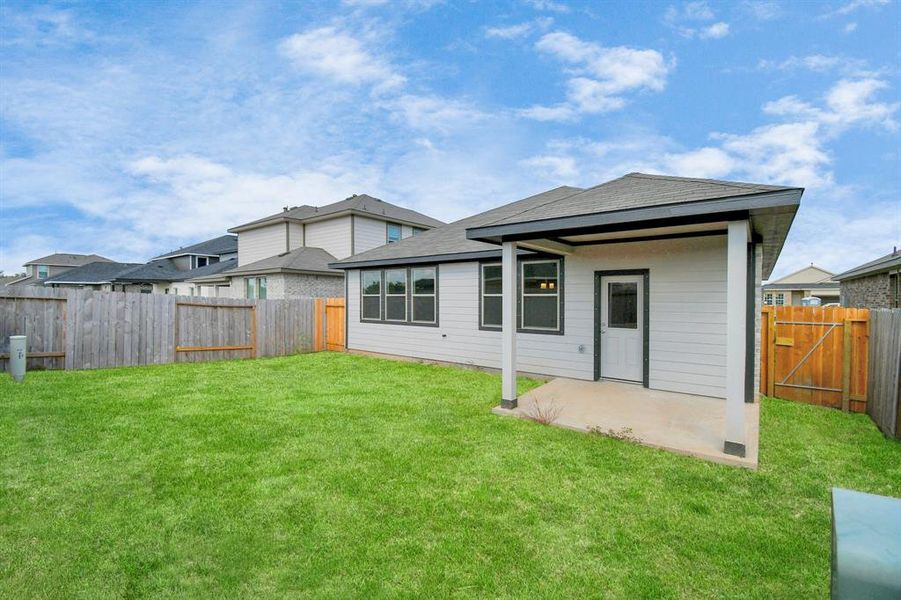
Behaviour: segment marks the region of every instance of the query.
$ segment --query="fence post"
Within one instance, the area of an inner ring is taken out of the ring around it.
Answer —
[[[768,360],[767,371],[767,395],[770,397],[775,397],[775,343],[776,339],[775,326],[775,314],[774,310],[767,310],[767,322],[768,332],[767,339],[768,343],[767,356]]]
[[[323,316],[325,311],[324,302],[322,298],[316,298],[314,301],[314,352],[320,352],[323,348],[323,338],[322,334],[323,328]]]
[[[846,317],[843,322],[843,338],[842,361],[842,408],[843,412],[849,412],[850,408],[851,367],[852,345],[852,321]]]

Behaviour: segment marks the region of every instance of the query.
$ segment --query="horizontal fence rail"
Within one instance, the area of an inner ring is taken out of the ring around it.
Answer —
[[[28,368],[87,369],[288,355],[325,350],[343,350],[344,299],[319,299],[254,300],[196,297],[71,289],[29,288],[17,291],[8,288],[0,294],[0,363],[8,363],[9,335],[26,335]],[[335,310],[337,300],[341,301],[340,311]],[[340,345],[335,333],[340,328]]]

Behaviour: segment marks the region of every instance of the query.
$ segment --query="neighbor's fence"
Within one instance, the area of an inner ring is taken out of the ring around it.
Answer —
[[[81,290],[28,288],[14,291],[6,290],[0,298],[0,361],[7,362],[9,335],[26,334],[29,367],[84,369],[285,355],[330,349],[343,350],[343,300],[340,314],[326,309],[335,299],[249,300]],[[332,333],[338,326],[330,321],[340,319],[340,331]]]
[[[884,434],[894,437],[901,437],[901,309],[879,309],[870,311],[870,338],[869,385],[869,401],[867,405],[867,412]]]

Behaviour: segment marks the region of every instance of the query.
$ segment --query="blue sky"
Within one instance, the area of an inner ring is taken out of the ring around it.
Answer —
[[[24,261],[56,251],[94,252],[123,261],[143,260],[170,248],[220,234],[227,228],[297,204],[324,204],[365,192],[450,221],[562,184],[590,186],[633,171],[799,185],[808,189],[776,272],[777,276],[812,262],[837,271],[888,253],[901,239],[901,102],[901,11],[897,2],[873,0],[792,3],[775,1],[659,3],[609,3],[538,0],[513,2],[349,1],[332,3],[240,2],[34,3],[0,2],[0,268],[15,273]]]

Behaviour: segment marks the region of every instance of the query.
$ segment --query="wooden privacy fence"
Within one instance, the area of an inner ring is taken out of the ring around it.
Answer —
[[[0,362],[8,362],[9,335],[27,335],[28,367],[82,369],[286,355],[329,349],[343,350],[344,320],[343,299],[245,300],[67,289],[26,288],[0,294]]]
[[[884,434],[894,437],[901,437],[901,309],[880,309],[870,311],[869,400],[867,406],[867,412]]]
[[[763,308],[761,323],[761,366],[760,393],[781,398],[865,413],[867,405],[868,369],[869,310],[836,307],[788,306],[768,306]]]

